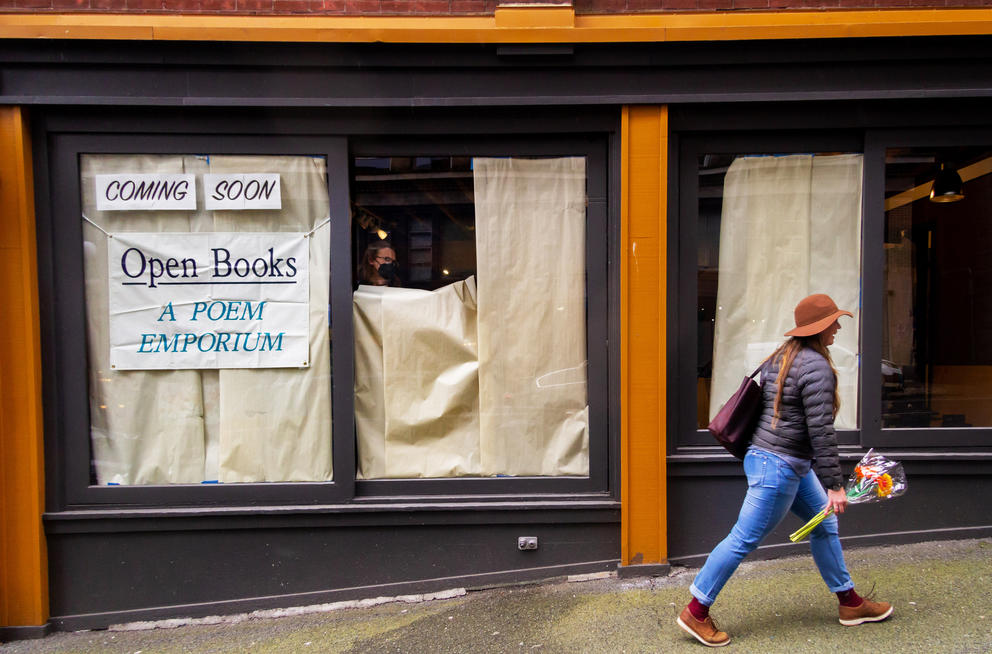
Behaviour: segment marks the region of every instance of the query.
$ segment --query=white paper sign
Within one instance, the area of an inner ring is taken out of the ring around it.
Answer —
[[[95,176],[97,210],[104,211],[145,210],[196,210],[195,176],[191,174],[103,174]]]
[[[281,209],[281,198],[280,177],[279,173],[265,174],[203,174],[205,205],[206,210],[234,210]]]
[[[110,365],[116,370],[303,367],[309,366],[309,239],[303,233],[115,233],[109,240],[109,299]]]

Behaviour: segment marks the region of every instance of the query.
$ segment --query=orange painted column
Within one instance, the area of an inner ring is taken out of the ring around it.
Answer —
[[[666,402],[666,289],[668,112],[665,106],[633,106],[624,108],[622,118],[621,255],[621,452],[622,504],[621,571],[651,573],[651,566],[667,565]]]
[[[24,113],[19,107],[0,107],[0,330],[2,334],[0,341],[0,627],[40,626],[47,622],[49,609],[46,546],[42,523],[44,504],[44,473],[39,317],[32,172],[29,134]]]

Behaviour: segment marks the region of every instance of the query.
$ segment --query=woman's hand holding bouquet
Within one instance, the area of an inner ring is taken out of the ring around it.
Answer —
[[[870,449],[854,469],[854,473],[846,485],[846,493],[849,504],[855,504],[879,501],[899,496],[906,492],[907,480],[901,464],[887,459]],[[828,506],[790,536],[791,542],[798,542],[810,534],[825,518],[833,513],[832,508]]]

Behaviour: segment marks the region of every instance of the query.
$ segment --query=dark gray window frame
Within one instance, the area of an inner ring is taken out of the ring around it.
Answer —
[[[608,263],[617,260],[619,243],[619,197],[609,189],[619,189],[619,112],[599,109],[561,124],[551,111],[486,110],[364,111],[282,111],[276,120],[268,110],[166,110],[158,112],[140,108],[132,110],[54,110],[37,114],[34,128],[35,164],[46,425],[47,504],[50,512],[90,509],[154,509],[174,507],[321,506],[403,505],[411,503],[562,502],[561,508],[619,500],[619,357],[611,354],[609,345],[619,343],[619,268]],[[99,487],[89,485],[89,425],[86,395],[86,348],[78,317],[84,315],[78,156],[82,153],[158,153],[302,154],[327,156],[331,212],[331,256],[333,451],[334,482]],[[533,477],[355,481],[351,291],[353,274],[348,169],[353,152],[385,151],[402,142],[423,152],[444,150],[496,155],[586,156],[589,163],[587,266],[590,427],[590,473],[588,477],[537,478]]]
[[[597,234],[609,234],[608,155],[607,143],[598,135],[573,135],[567,136],[544,135],[531,139],[479,136],[458,138],[433,136],[429,138],[394,137],[354,138],[351,143],[351,157],[420,156],[584,156],[587,162],[586,310],[589,414],[589,477],[580,477],[454,478],[360,480],[356,482],[356,497],[381,499],[393,495],[452,495],[464,493],[492,494],[506,492],[507,482],[513,483],[517,492],[548,493],[576,493],[603,492],[607,487],[611,459],[608,440],[593,435],[607,433],[609,429],[609,394],[604,384],[609,364],[608,350],[609,336],[609,294],[602,292],[609,288],[608,250],[601,239],[591,237]]]
[[[670,373],[677,382],[670,385],[669,402],[673,408],[669,420],[668,454],[687,462],[699,457],[732,460],[705,430],[696,429],[695,402],[696,359],[695,304],[697,300],[696,275],[697,155],[708,153],[766,153],[832,151],[863,151],[862,306],[860,332],[859,429],[838,431],[838,440],[842,449],[880,447],[910,450],[992,452],[992,428],[953,428],[881,429],[881,366],[868,364],[881,361],[881,333],[864,326],[882,324],[880,299],[883,286],[884,252],[883,248],[885,149],[891,146],[950,146],[992,141],[992,126],[887,129],[854,124],[832,125],[829,117],[822,129],[797,130],[807,122],[792,112],[783,112],[784,130],[768,129],[768,118],[746,112],[747,131],[722,132],[718,129],[703,131],[705,124],[687,121],[687,130],[673,134],[671,158],[674,170],[670,179],[669,236],[671,269],[669,295],[680,299],[670,307],[668,338],[680,346],[670,350]],[[976,122],[970,112],[964,112],[963,124]],[[912,125],[913,112],[899,121]],[[840,123],[852,120],[841,111]]]
[[[888,147],[964,146],[979,143],[992,143],[992,127],[949,128],[944,129],[894,130],[873,130],[866,133],[865,146],[864,191],[865,205],[863,251],[863,297],[876,299],[863,302],[862,322],[866,324],[882,325],[881,299],[883,294],[884,264],[884,226],[885,152]],[[934,448],[979,448],[992,450],[992,427],[953,428],[949,427],[907,428],[881,428],[882,389],[880,366],[863,366],[861,398],[862,442],[863,447]],[[881,330],[864,330],[862,334],[862,351],[874,353],[874,360],[881,360],[882,343]]]
[[[678,180],[669,204],[670,255],[670,261],[675,261],[673,286],[670,297],[678,298],[670,310],[669,340],[676,339],[680,346],[673,353],[676,383],[670,385],[670,405],[674,408],[669,423],[673,437],[668,439],[668,454],[673,455],[706,455],[731,458],[714,440],[707,430],[696,428],[697,335],[695,322],[697,291],[698,157],[703,154],[771,154],[843,151],[848,152],[863,152],[863,143],[859,134],[849,130],[827,130],[802,133],[762,130],[744,133],[720,133],[688,134],[678,137],[672,154],[677,170],[670,181]],[[859,443],[860,430],[842,430],[837,432],[839,444],[854,446]]]
[[[203,485],[189,484],[105,487],[89,485],[89,410],[87,396],[87,352],[78,316],[85,316],[82,251],[82,231],[78,159],[80,154],[185,154],[203,152],[216,154],[303,155],[327,157],[331,217],[348,216],[347,175],[347,141],[340,137],[265,136],[228,134],[127,134],[103,132],[86,134],[68,133],[52,134],[48,142],[53,190],[51,204],[52,218],[39,220],[39,240],[46,239],[52,248],[49,261],[57,262],[57,270],[45,269],[58,297],[51,307],[53,328],[59,332],[53,344],[57,376],[49,386],[50,394],[57,393],[58,430],[46,429],[46,440],[57,439],[60,445],[54,451],[61,474],[54,489],[63,506],[110,505],[152,506],[161,504],[236,503],[328,503],[340,501],[353,494],[353,474],[346,463],[354,458],[354,442],[333,435],[350,427],[346,416],[333,415],[332,430],[334,481],[306,483],[306,493],[300,493],[301,485],[285,482],[227,485]],[[338,280],[350,278],[349,221],[331,219],[331,294],[332,316],[342,312],[342,294],[332,292]],[[332,376],[332,403],[345,402],[350,387],[334,380],[343,373],[350,380],[351,358],[331,343],[332,369],[339,372]],[[336,326],[334,341],[350,338],[350,322]],[[38,198],[46,204],[49,198]]]

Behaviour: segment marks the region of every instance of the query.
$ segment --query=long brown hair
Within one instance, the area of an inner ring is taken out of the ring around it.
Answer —
[[[838,374],[828,350],[823,344],[818,333],[812,336],[800,337],[790,337],[769,356],[767,360],[779,362],[779,370],[776,380],[777,390],[774,402],[774,414],[771,427],[775,428],[780,417],[780,407],[785,381],[796,356],[801,349],[808,347],[823,356],[831,367],[834,379],[834,390],[833,413],[835,417],[840,407],[840,396],[837,382]]]

